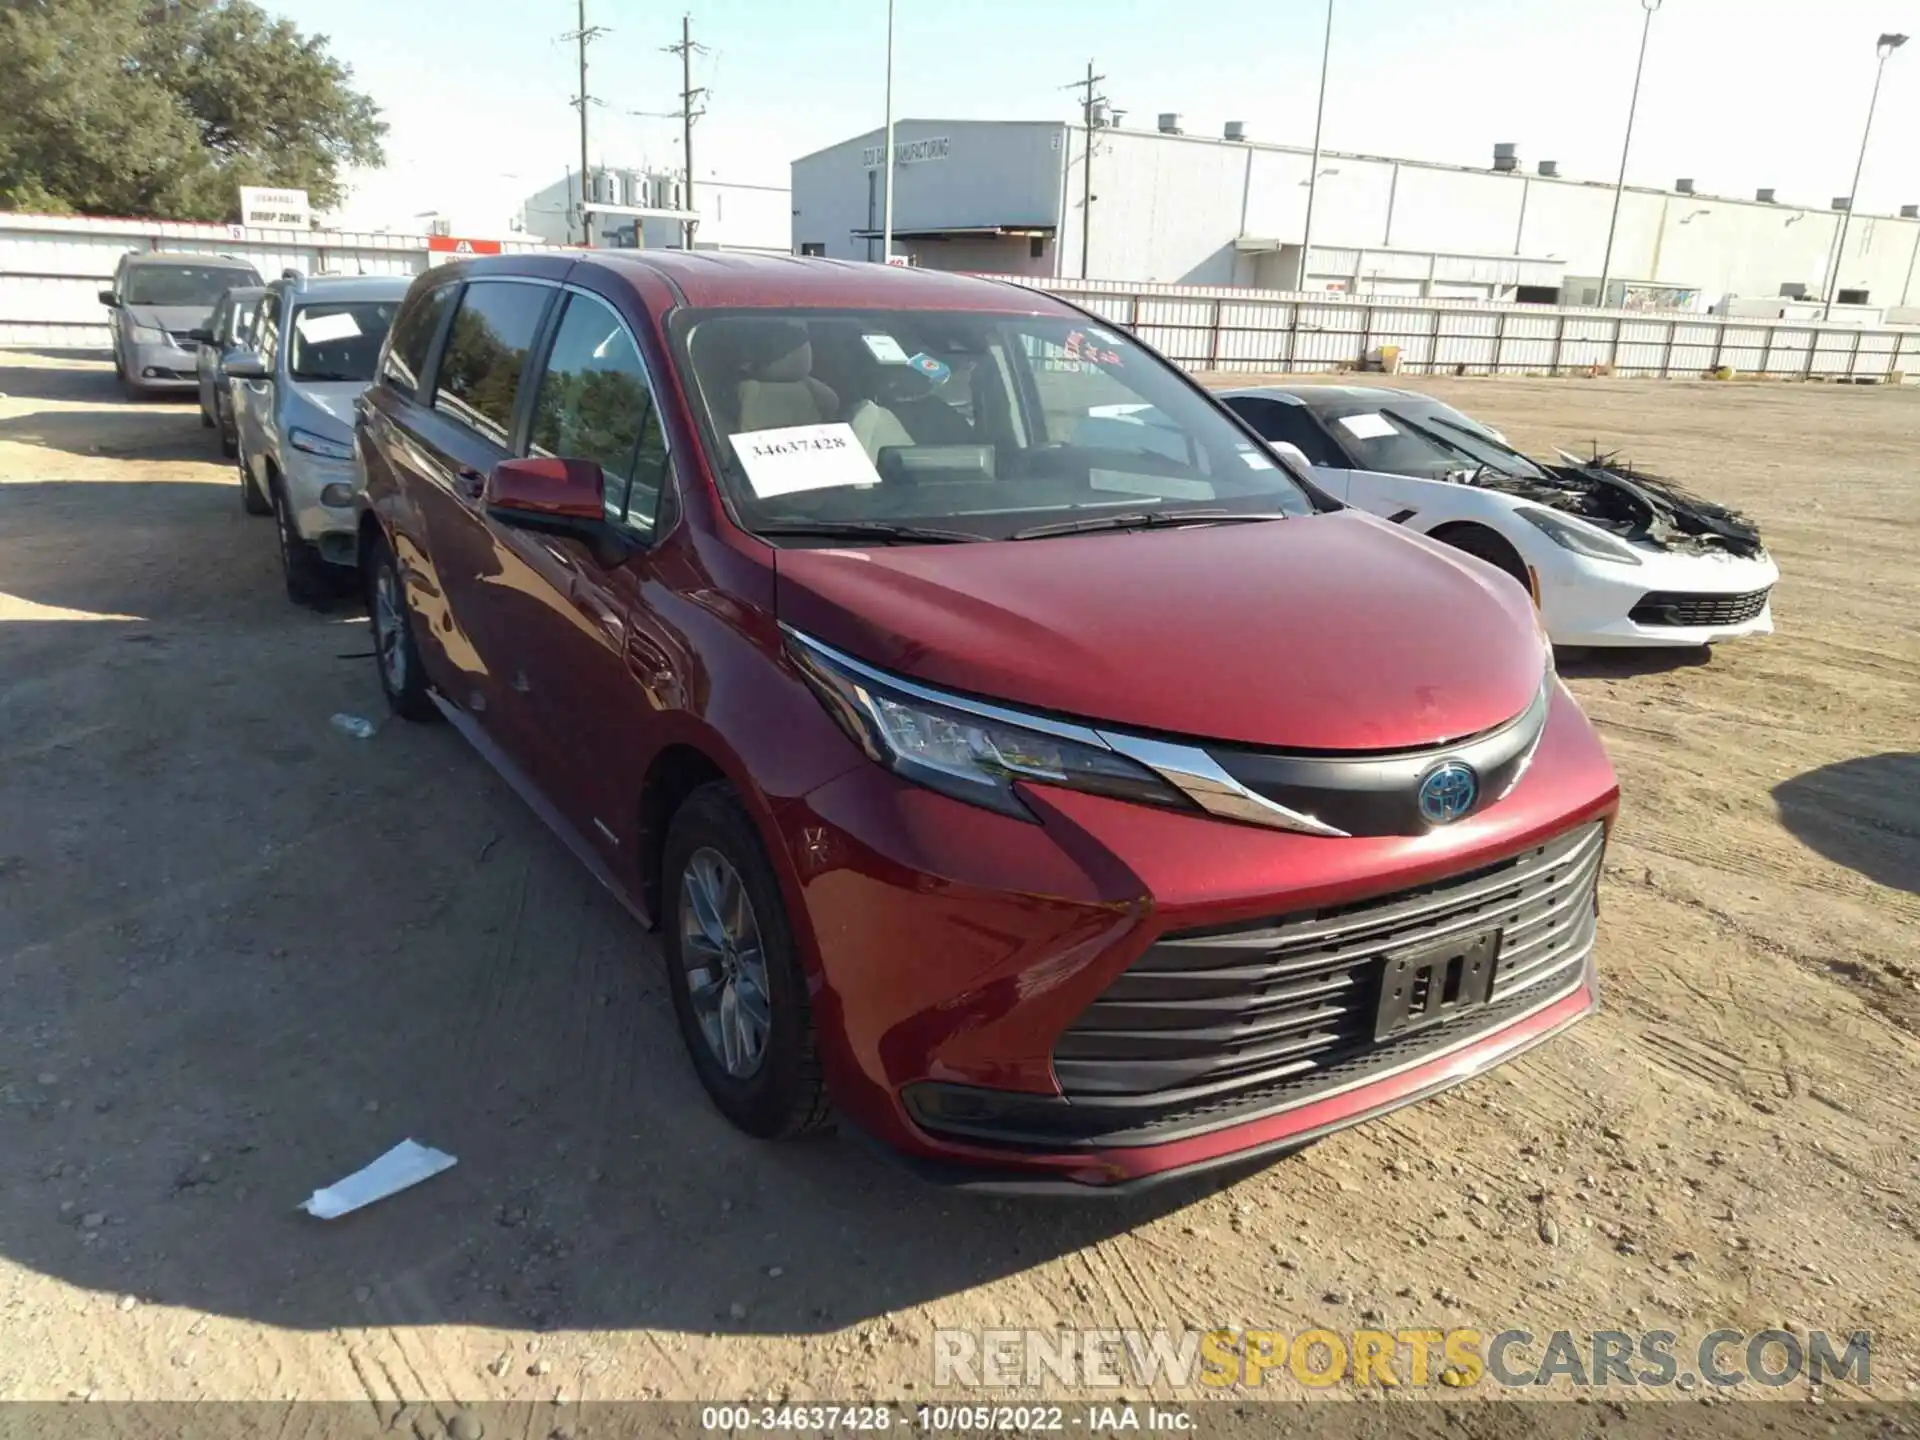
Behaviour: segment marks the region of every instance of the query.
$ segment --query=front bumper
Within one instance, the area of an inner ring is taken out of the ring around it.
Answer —
[[[173,392],[198,390],[198,351],[196,346],[184,346],[168,341],[148,343],[130,343],[125,347],[124,366],[128,383],[137,389],[156,392]]]
[[[280,474],[300,536],[317,547],[325,560],[344,566],[357,566],[357,514],[353,500],[361,485],[354,462],[320,457],[281,442],[279,458]]]
[[[1643,563],[1637,566],[1594,560],[1561,551],[1544,559],[1536,570],[1542,618],[1555,644],[1581,646],[1700,646],[1773,631],[1769,592],[1779,579],[1778,567],[1769,556],[1741,557],[1721,552],[1656,552],[1642,549]],[[1670,623],[1658,604],[1645,604],[1650,597],[1699,596],[1699,611],[1730,609],[1744,618],[1695,624]],[[1749,606],[1714,606],[1710,599],[1762,596],[1756,612]]]
[[[1169,940],[1419,896],[1610,820],[1618,798],[1612,769],[1572,699],[1559,689],[1532,767],[1508,796],[1455,826],[1424,835],[1334,839],[1271,831],[1037,786],[1026,793],[1040,825],[965,806],[865,764],[786,806],[777,819],[804,911],[794,926],[815,980],[814,1009],[838,1103],[851,1122],[914,1159],[1010,1189],[1109,1188],[1275,1153],[1448,1086],[1498,1063],[1582,1016],[1596,1003],[1589,913],[1583,942],[1551,984],[1470,1013],[1387,1055],[1349,1053],[1293,1083],[1284,1073],[1256,1090],[1140,1114],[1140,1124],[1109,1124],[1110,1099],[1088,1092],[1082,1055],[1062,1040],[1142,957]]]

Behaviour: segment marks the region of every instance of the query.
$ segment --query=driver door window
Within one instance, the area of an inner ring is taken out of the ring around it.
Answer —
[[[534,409],[528,449],[535,456],[595,460],[604,475],[606,518],[646,540],[652,537],[666,466],[666,447],[641,356],[622,319],[605,303],[577,292],[569,294],[541,379]]]

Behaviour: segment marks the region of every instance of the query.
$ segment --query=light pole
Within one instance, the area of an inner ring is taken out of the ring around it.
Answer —
[[[1629,109],[1618,178],[1601,271],[1598,302],[1603,308],[1607,303],[1607,290],[1611,275],[1611,260],[1624,189],[1624,184],[1652,17],[1664,0],[1640,0],[1645,16]]]
[[[1900,34],[1881,34],[1876,43],[1878,61],[1859,156],[1846,210],[1843,211],[1827,284],[1823,319],[1830,318],[1837,290],[1844,250],[1844,243],[1852,212],[1856,204],[1879,91],[1886,61],[1892,52],[1906,43],[1908,37]]]
[[[1302,290],[1306,288],[1310,257],[1314,205],[1320,168],[1324,107],[1326,95],[1334,5],[1334,0],[1327,0],[1327,9],[1312,156],[1309,176],[1299,271],[1296,277],[1296,287]]]
[[[884,141],[881,162],[883,169],[883,223],[882,230],[883,248],[882,263],[891,263],[894,199],[893,193],[894,147],[893,108],[893,64],[895,0],[887,0],[887,32]]]

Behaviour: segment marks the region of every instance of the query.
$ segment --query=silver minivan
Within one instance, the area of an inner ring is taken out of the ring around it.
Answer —
[[[206,329],[222,294],[235,287],[260,285],[261,277],[249,262],[228,256],[155,251],[127,253],[119,259],[111,289],[99,291],[98,298],[109,311],[115,374],[131,396],[194,391],[198,386],[198,345],[190,332]]]
[[[299,604],[316,604],[356,578],[358,562],[354,497],[359,484],[354,458],[354,401],[374,377],[383,341],[413,277],[308,277],[293,273],[267,285],[253,326],[254,353],[236,352],[225,360],[236,426],[242,503],[248,513],[275,515],[287,592]]]

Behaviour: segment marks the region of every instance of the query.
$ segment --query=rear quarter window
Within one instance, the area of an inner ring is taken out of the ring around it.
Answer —
[[[439,362],[434,391],[434,406],[494,444],[505,448],[510,444],[514,410],[529,354],[553,290],[545,284],[478,280],[470,282],[463,291]]]
[[[384,384],[412,398],[418,398],[433,342],[439,332],[442,321],[459,287],[453,284],[443,284],[415,294],[395,320],[381,374]]]

